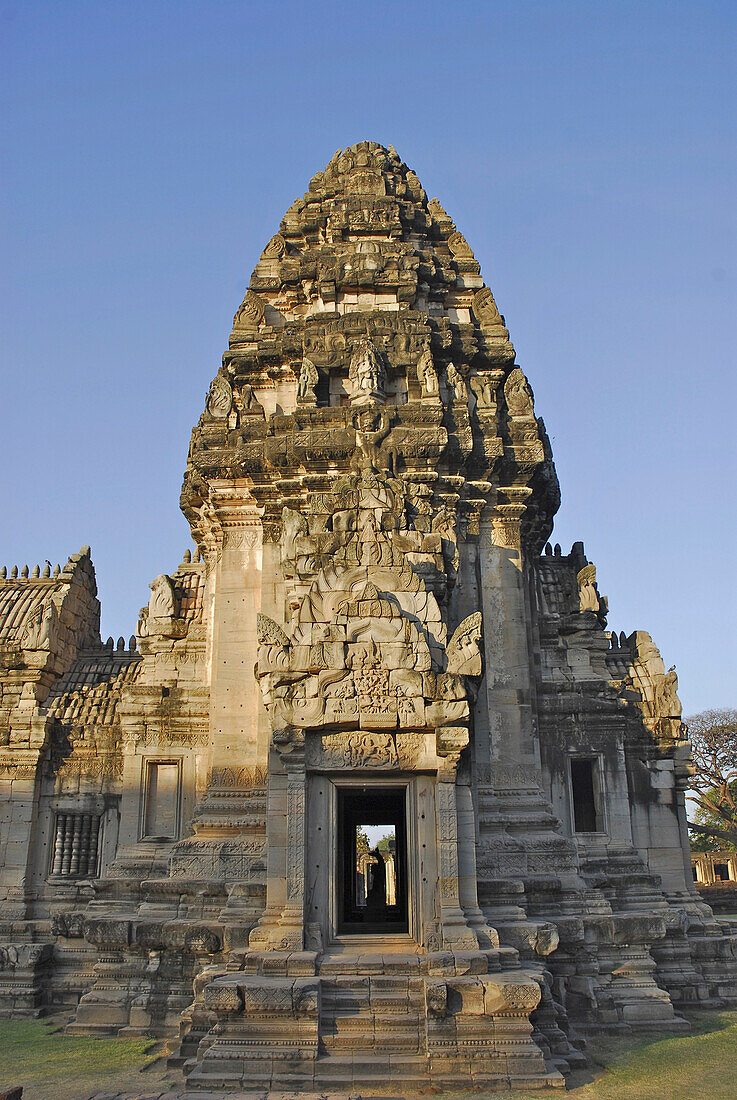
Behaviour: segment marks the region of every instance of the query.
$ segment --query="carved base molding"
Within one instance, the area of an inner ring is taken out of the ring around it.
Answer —
[[[349,1090],[362,1086],[419,1089],[433,1086],[459,1088],[563,1085],[560,1072],[547,1066],[542,1051],[533,1040],[529,1015],[540,1002],[541,988],[537,973],[519,970],[496,973],[472,973],[459,964],[464,956],[449,956],[430,973],[417,967],[417,957],[396,955],[351,957],[325,955],[319,960],[317,975],[289,974],[286,958],[280,974],[219,974],[200,991],[200,1009],[193,1008],[192,1018],[202,1020],[205,1011],[214,1025],[188,1067],[187,1086],[194,1091],[242,1087]]]

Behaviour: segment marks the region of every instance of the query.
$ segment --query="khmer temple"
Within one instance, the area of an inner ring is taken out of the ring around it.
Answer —
[[[191,1093],[245,1089],[485,1088],[558,1084],[583,1059],[580,1036],[605,1029],[685,1029],[689,1006],[720,1006],[737,997],[737,929],[716,919],[693,883],[684,806],[690,759],[673,672],[645,631],[608,632],[606,603],[581,541],[565,553],[548,543],[561,497],[548,438],[496,302],[465,237],[392,148],[364,142],[337,153],[287,212],[256,265],[190,443],[180,503],[194,538],[181,563],[154,578],[131,641],[101,641],[95,575],[88,546],[57,568],[4,568],[0,585],[0,1014],[17,1016],[67,1010],[70,1034],[166,1036]]]

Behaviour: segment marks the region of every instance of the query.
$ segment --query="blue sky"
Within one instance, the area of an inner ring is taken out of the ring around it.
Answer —
[[[734,349],[737,345],[735,195],[737,5],[731,2],[464,2],[194,2],[38,3],[0,3],[0,137],[3,155],[1,260],[3,320],[0,452],[4,490],[0,559],[8,564],[60,559],[91,543],[103,608],[103,634],[130,635],[154,574],[175,569],[190,538],[177,501],[190,433],[226,346],[230,323],[261,250],[288,206],[337,149],[365,138],[393,144],[467,235],[500,306],[551,436],[564,498],[553,538],[565,548],[582,538],[610,604],[613,630],[649,629],[668,664],[677,664],[685,711],[736,704]]]

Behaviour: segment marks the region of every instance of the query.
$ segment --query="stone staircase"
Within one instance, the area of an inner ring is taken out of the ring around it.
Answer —
[[[396,976],[333,977],[321,980],[320,1035],[319,1053],[315,1066],[315,1080],[326,1087],[350,1089],[355,1086],[368,1086],[382,1080],[402,1083],[409,1090],[427,1087],[430,1081],[426,1050],[424,982],[420,977]]]

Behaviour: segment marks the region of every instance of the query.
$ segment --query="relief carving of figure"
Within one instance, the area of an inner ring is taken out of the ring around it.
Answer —
[[[384,401],[385,374],[383,363],[377,351],[369,340],[362,340],[356,347],[352,354],[349,367],[349,380],[352,385],[352,400],[373,398]]]
[[[156,618],[173,618],[176,614],[176,606],[174,590],[171,579],[167,575],[161,574],[156,577],[149,586],[151,590],[151,595],[148,606],[148,618],[150,627],[150,620]]]
[[[495,400],[494,389],[488,376],[477,373],[473,373],[469,379],[469,385],[471,390],[476,398],[478,408],[483,409],[494,408],[495,404]]]
[[[298,382],[298,398],[301,400],[309,400],[314,398],[314,390],[319,378],[317,369],[310,359],[306,358],[302,360]]]
[[[463,403],[467,403],[468,397],[466,384],[460,373],[451,361],[446,368],[446,375],[448,384],[455,402]]]
[[[533,415],[533,395],[527,379],[520,368],[516,367],[511,372],[506,380],[504,389],[507,406],[510,413],[513,417],[529,417]]]
[[[352,463],[355,468],[390,472],[392,467],[391,454],[385,454],[382,445],[391,432],[391,416],[385,408],[378,411],[364,409],[354,414],[354,426],[356,442],[356,449]]]
[[[366,566],[375,566],[381,564],[381,548],[375,518],[371,512],[366,512],[362,517],[362,524],[359,535],[361,546],[360,564]]]
[[[417,366],[417,376],[422,388],[422,397],[433,398],[439,396],[439,385],[437,372],[435,368],[431,350],[429,346],[426,346],[421,356]]]
[[[282,531],[280,540],[282,564],[291,563],[298,572],[305,572],[310,567],[314,546],[308,535],[308,524],[304,516],[294,508],[284,507],[282,511]]]
[[[250,415],[259,416],[265,419],[265,412],[252,387],[245,383],[238,394],[237,390],[233,397],[237,408],[242,415]]]

